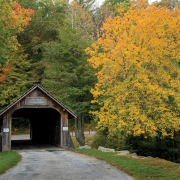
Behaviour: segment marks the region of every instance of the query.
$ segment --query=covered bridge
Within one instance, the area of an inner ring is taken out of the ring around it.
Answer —
[[[37,142],[42,143],[46,143],[59,146],[60,147],[65,148],[69,147],[73,147],[73,145],[70,134],[68,130],[68,120],[76,118],[76,115],[62,103],[56,99],[46,90],[40,85],[36,84],[14,102],[5,108],[0,114],[0,132],[2,136],[2,140],[0,140],[0,150],[5,151],[11,149],[11,128],[12,120],[16,118],[25,118],[29,119],[30,125],[30,136],[31,140]]]

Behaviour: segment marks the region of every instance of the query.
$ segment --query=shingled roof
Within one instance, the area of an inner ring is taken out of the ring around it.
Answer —
[[[17,103],[20,101],[30,93],[37,88],[41,90],[43,92],[50,98],[63,108],[72,116],[75,118],[77,118],[77,115],[68,108],[61,102],[55,98],[45,89],[39,84],[37,84],[32,87],[20,97],[12,103],[5,108],[0,112],[0,117],[7,111]]]

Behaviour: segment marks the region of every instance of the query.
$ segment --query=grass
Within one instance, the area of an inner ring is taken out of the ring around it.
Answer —
[[[71,149],[76,152],[81,153],[88,155],[93,156],[99,159],[104,160],[135,178],[137,180],[180,180],[180,164],[169,161],[162,159],[153,159],[143,160],[141,156],[137,159],[133,158],[129,155],[130,156],[117,156],[117,153],[112,153],[102,152],[98,150],[94,149],[89,150],[81,149],[82,150],[76,148],[80,147],[75,137],[72,137],[76,149]],[[93,140],[93,135],[87,135],[86,134],[85,139],[86,144],[91,146],[91,144]]]
[[[104,160],[120,169],[133,177],[138,180],[148,180],[146,179],[154,180],[158,179],[159,180],[179,180],[180,178],[180,170],[179,168],[180,164],[176,163],[175,163],[161,159],[144,160],[140,159],[134,159],[129,156],[124,157],[118,156],[117,157],[117,153],[113,153],[101,152],[102,151],[91,149],[93,150],[86,150],[74,149],[75,152],[86,154],[92,156],[93,156],[99,159]]]
[[[0,152],[0,174],[2,174],[6,172],[6,171],[16,165],[21,159],[21,154],[20,156],[17,152],[13,151],[7,151],[3,152]]]
[[[113,153],[103,152],[94,149],[88,150],[73,149],[73,151],[96,157],[96,158],[107,161],[109,163],[130,175],[136,179],[139,180],[148,180],[146,179],[153,180],[179,180],[180,178],[180,170],[179,168],[180,164],[176,163],[175,163],[161,159],[153,159],[149,160],[135,159],[130,156],[123,157],[121,156],[117,156],[117,153]]]
[[[135,159],[130,156],[117,156],[117,153],[105,153],[98,150],[92,149],[91,150],[77,149],[79,146],[79,144],[74,136],[72,136],[72,139],[76,149],[71,149],[74,151],[78,153],[82,153],[88,155],[93,156],[99,159],[104,160],[135,178],[137,180],[179,180],[180,178],[180,168],[179,170],[180,164],[178,163],[174,163],[166,160],[160,159],[156,159],[142,160],[141,158],[137,159]],[[4,173],[6,170],[14,166],[20,159],[18,160],[14,160],[14,165],[13,162],[11,166],[1,165],[4,164],[9,160],[6,160],[6,158],[10,160],[14,158],[15,159],[16,155],[12,155],[12,156],[5,154],[8,153],[16,153],[12,151],[9,152],[6,152],[0,153],[0,174]],[[86,135],[85,138],[85,142],[86,144],[91,146],[91,144],[93,140],[93,135]],[[5,170],[2,173],[2,166],[6,166]],[[3,155],[3,159],[2,156],[3,153],[6,153]],[[4,159],[5,161],[1,161]],[[10,164],[12,163],[7,163]]]

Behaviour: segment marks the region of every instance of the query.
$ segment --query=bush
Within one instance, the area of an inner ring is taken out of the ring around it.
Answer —
[[[29,128],[30,127],[30,123],[28,119],[22,118],[18,118],[20,119],[13,119],[12,122],[12,127],[15,128]]]
[[[168,137],[163,138],[157,137],[149,137],[145,138],[144,136],[140,136],[136,137],[131,136],[126,139],[126,144],[129,144],[133,150],[137,152],[138,155],[146,156],[150,156],[162,158],[168,160],[175,162],[180,162],[180,140],[179,133],[175,133],[175,134],[174,138]]]
[[[13,135],[20,134],[29,134],[30,132],[30,123],[28,119],[22,118],[18,118],[20,119],[13,119],[12,122],[12,128],[11,132]]]
[[[92,143],[92,147],[97,149],[99,145],[100,146],[101,146],[109,148],[114,148],[115,150],[119,150],[130,149],[130,146],[127,145],[124,137],[122,136],[109,136],[106,131],[102,131],[98,130],[94,136],[94,139]]]
[[[113,148],[116,150],[128,150],[131,152],[135,152],[139,155],[144,156],[149,156],[162,158],[168,160],[179,163],[180,161],[180,132],[175,132],[174,134],[174,138],[168,137],[163,138],[157,137],[149,137],[145,138],[143,135],[134,137],[135,136],[128,136],[126,137],[122,135],[110,136],[108,134],[108,130],[100,131],[99,129],[94,136],[94,141],[93,139],[92,147],[97,149],[99,145],[100,146],[101,146],[109,148]]]

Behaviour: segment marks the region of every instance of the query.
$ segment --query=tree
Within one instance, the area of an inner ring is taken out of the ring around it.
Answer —
[[[30,78],[30,71],[31,65],[29,61],[28,62],[27,57],[28,56],[24,55],[23,49],[20,48],[14,53],[9,61],[10,70],[7,72],[6,71],[6,76],[0,88],[1,95],[0,96],[0,109],[6,106],[11,103],[19,97],[33,84],[28,81],[32,80]]]
[[[67,7],[67,3],[66,1],[58,0],[54,1],[50,0],[33,1],[25,0],[18,0],[22,5],[22,6],[26,8],[29,7],[35,9],[35,12],[32,18],[32,20],[29,26],[25,28],[23,32],[18,35],[18,40],[24,48],[29,60],[30,60],[32,65],[32,69],[31,73],[32,81],[37,82],[41,82],[44,77],[44,73],[45,69],[44,63],[42,60],[42,53],[43,55],[42,48],[42,44],[46,42],[56,41],[57,38],[58,40],[58,31],[61,27],[63,23],[63,19],[65,18],[65,11]]]
[[[113,5],[120,5],[125,3],[129,3],[129,0],[105,0],[103,4],[104,5],[110,4]]]
[[[82,7],[82,5],[77,2],[72,2],[68,8],[67,9],[67,20],[70,25],[71,23],[71,28],[75,31],[81,32],[82,36],[89,39],[89,40],[93,40],[93,39],[95,36],[94,29],[93,18],[91,12],[86,9]]]
[[[1,58],[0,67],[0,82],[1,84],[0,89],[1,93],[0,100],[0,104],[1,108],[11,102],[20,95],[23,91],[26,87],[22,80],[23,79],[27,81],[26,76],[27,78],[27,72],[29,68],[30,67],[29,62],[26,61],[27,57],[17,39],[17,34],[23,31],[23,28],[28,25],[30,20],[31,20],[31,16],[34,12],[33,10],[29,9],[25,9],[20,6],[21,5],[14,1],[7,1],[1,0],[1,5],[0,3],[1,8],[0,19],[1,28],[0,43],[1,44],[0,49],[0,60]]]
[[[60,1],[43,0],[34,2],[36,5],[27,0],[19,0],[23,7],[28,7],[33,8],[36,6],[36,10],[30,25],[26,28],[24,32],[19,35],[18,38],[28,55],[28,59],[30,59],[33,67],[31,72],[32,80],[40,82],[50,92],[58,99],[64,103],[77,113],[78,117],[76,121],[76,137],[82,146],[84,143],[84,120],[89,119],[88,109],[90,105],[90,99],[92,99],[92,95],[90,93],[90,86],[94,80],[94,76],[90,67],[87,63],[87,56],[84,51],[91,43],[93,38],[92,19],[91,15],[87,9],[83,9],[77,2],[72,2],[72,4],[67,4],[67,1]]]
[[[180,1],[178,0],[160,0],[162,1],[157,1],[153,3],[156,5],[165,6],[170,9],[172,10],[175,9],[176,6],[180,7]]]
[[[76,3],[80,4],[81,7],[86,11],[92,11],[93,9],[93,5],[95,4],[95,0],[74,0],[74,2],[78,2]]]
[[[91,67],[87,63],[87,56],[85,53],[84,49],[88,47],[90,42],[81,35],[81,33],[76,30],[72,29],[70,24],[67,24],[59,30],[59,37],[57,41],[50,42],[44,44],[43,54],[44,62],[46,67],[45,74],[46,79],[43,79],[43,86],[47,88],[49,92],[50,92],[58,99],[64,103],[76,113],[78,117],[75,121],[75,131],[76,137],[80,145],[85,145],[84,128],[84,123],[85,119],[89,118],[88,114],[91,104],[92,95],[90,93],[90,89],[93,85],[95,80],[93,71]]]
[[[14,50],[18,49],[19,44],[18,43],[16,36],[16,34],[22,31],[23,29],[23,27],[27,26],[30,20],[31,20],[30,16],[34,13],[34,11],[30,9],[26,9],[22,8],[19,4],[14,1],[9,1],[1,0],[0,5],[1,12],[0,13],[0,32],[1,30],[0,39],[0,63],[1,65],[5,64],[8,60],[9,56],[8,53]]]
[[[119,15],[119,10],[120,8],[126,11],[129,9],[130,5],[130,4],[129,0],[105,0],[101,6],[102,7],[95,9],[97,10],[93,13],[94,27],[94,34],[96,34],[96,36],[100,35],[102,33],[101,29],[103,25],[108,17],[114,17],[118,15]]]
[[[3,82],[7,76],[7,73],[10,69],[10,67],[8,63],[5,67],[0,68],[0,81],[0,85],[3,85],[1,83],[3,83]]]
[[[179,41],[180,33],[179,29],[180,25],[180,11],[177,7],[173,12],[164,7],[149,6],[141,1],[136,1],[126,13],[122,13],[114,18],[109,18],[102,29],[103,33],[96,43],[93,43],[92,48],[87,48],[87,53],[91,55],[89,62],[97,72],[96,74],[98,81],[95,86],[91,91],[94,97],[93,102],[100,106],[100,111],[93,111],[92,113],[98,121],[98,128],[103,131],[108,131],[109,136],[120,135],[131,135],[157,136],[161,137],[166,136],[173,136],[175,130],[180,130],[180,94],[179,90],[180,80],[180,71],[179,64],[180,58],[179,47],[180,39]]]

